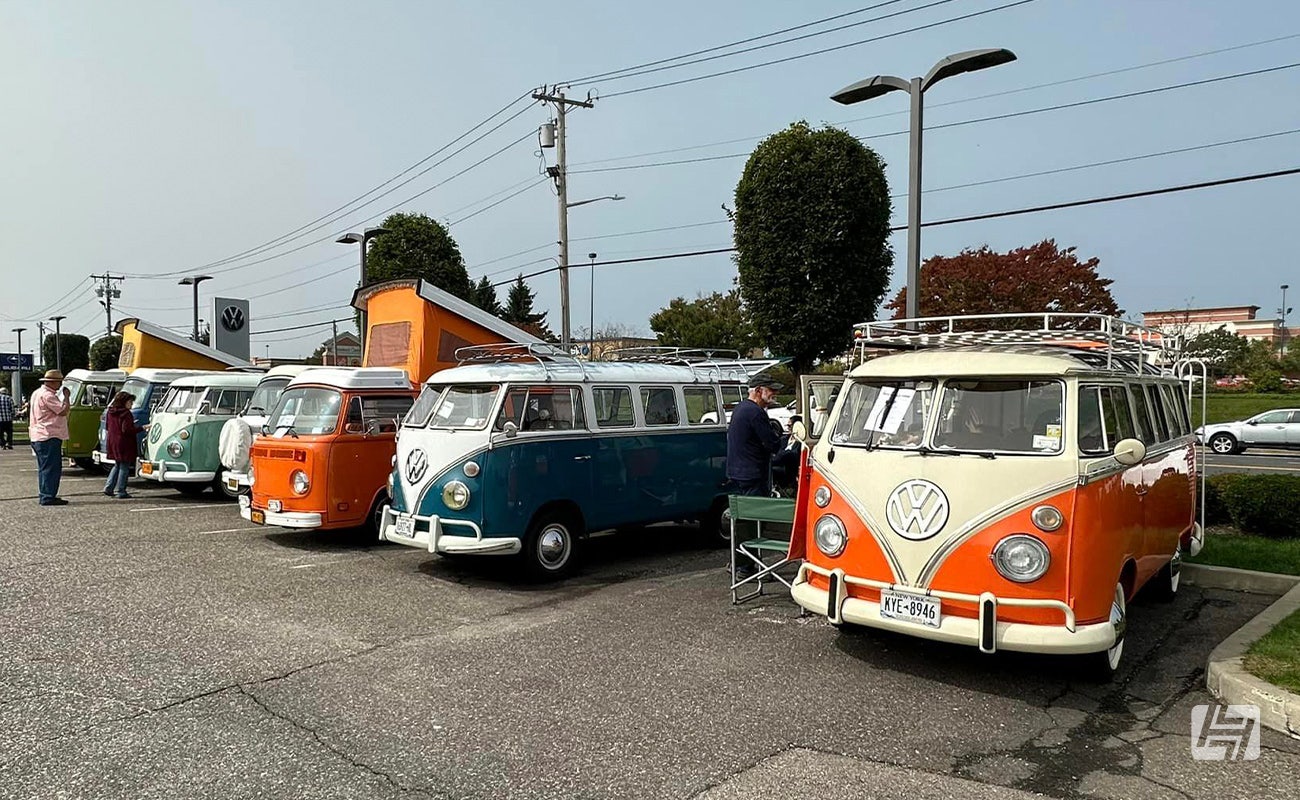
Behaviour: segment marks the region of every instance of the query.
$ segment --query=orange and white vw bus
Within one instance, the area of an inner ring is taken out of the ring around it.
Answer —
[[[313,368],[293,379],[282,393],[250,450],[251,495],[240,495],[241,517],[258,524],[301,529],[333,529],[370,525],[377,535],[379,514],[387,497],[387,481],[394,460],[398,426],[417,395],[404,370],[388,368]]]
[[[803,420],[795,434],[805,441],[806,463],[801,471],[793,556],[804,556],[791,593],[802,608],[827,616],[831,623],[870,626],[941,641],[972,645],[987,653],[1004,650],[1085,655],[1108,678],[1121,662],[1129,600],[1147,583],[1168,598],[1178,589],[1181,551],[1199,551],[1203,533],[1194,518],[1197,470],[1186,392],[1177,378],[1151,365],[1166,340],[1150,329],[1098,315],[1037,314],[1031,318],[1002,315],[889,321],[858,326],[859,345],[905,351],[868,360],[841,379],[804,378],[801,393]],[[1032,330],[987,330],[1020,325]]]

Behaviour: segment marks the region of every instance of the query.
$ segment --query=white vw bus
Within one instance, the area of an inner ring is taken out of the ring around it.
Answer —
[[[248,403],[241,411],[239,416],[227,421],[221,429],[219,439],[219,457],[224,470],[221,475],[221,488],[226,495],[232,497],[247,494],[251,485],[249,474],[250,454],[253,440],[266,423],[280,396],[293,378],[314,367],[308,365],[282,365],[273,367],[262,376]]]
[[[791,592],[797,603],[837,624],[856,624],[993,650],[1085,654],[1108,677],[1122,656],[1129,600],[1147,583],[1168,598],[1178,589],[1181,552],[1199,550],[1203,534],[1194,517],[1198,468],[1186,393],[1179,379],[1149,363],[1168,341],[1151,329],[1096,315],[1047,314],[1025,317],[981,316],[871,323],[860,328],[862,345],[904,350],[867,361],[840,381],[805,377],[800,398],[824,397],[840,389],[832,408],[812,429],[796,424],[809,452],[800,480],[795,537],[805,557]],[[986,330],[1029,323],[1030,330]]]

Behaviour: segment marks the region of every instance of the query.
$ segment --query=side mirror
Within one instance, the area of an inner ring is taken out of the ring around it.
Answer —
[[[358,434],[365,433],[365,429],[363,425],[356,423],[345,423],[344,428],[344,432],[348,434]]]
[[[1113,454],[1117,461],[1124,466],[1130,466],[1140,463],[1146,456],[1146,447],[1140,440],[1133,438],[1127,438],[1118,442],[1115,446]]]
[[[1246,424],[1251,426],[1255,426],[1259,424],[1258,420],[1250,419],[1252,420],[1247,420]]]
[[[369,419],[364,426],[364,435],[368,437],[379,435],[382,431],[382,422],[378,419]]]
[[[262,435],[269,435],[270,431],[268,424],[264,424],[260,426],[260,431]]]
[[[518,427],[513,421],[507,421],[503,426],[503,432],[507,438],[515,438],[518,434]]]
[[[795,420],[791,426],[791,436],[800,442],[806,445],[808,441],[808,432],[806,427],[802,420]]]

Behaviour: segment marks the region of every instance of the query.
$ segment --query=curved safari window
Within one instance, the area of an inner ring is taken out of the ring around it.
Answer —
[[[280,398],[268,421],[268,430],[274,435],[322,435],[333,434],[337,429],[341,400],[341,393],[334,389],[319,387],[287,388]]]
[[[977,379],[948,379],[944,384],[933,441],[934,447],[962,451],[1039,454],[1055,454],[1063,451],[1063,411],[1064,385],[1056,380],[981,378]]]
[[[487,424],[493,412],[500,386],[495,384],[477,385],[426,385],[405,416],[403,427],[429,427],[443,429],[483,429]]]
[[[855,381],[850,387],[830,440],[832,444],[871,448],[916,449],[921,447],[932,409],[936,382],[930,379]]]

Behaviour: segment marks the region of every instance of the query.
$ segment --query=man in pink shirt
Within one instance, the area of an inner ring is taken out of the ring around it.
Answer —
[[[41,381],[41,387],[33,393],[30,399],[30,417],[29,438],[38,463],[39,504],[45,506],[67,505],[67,501],[57,496],[62,472],[62,442],[68,438],[68,416],[70,409],[70,391],[62,385],[64,375],[58,370],[48,370]]]

